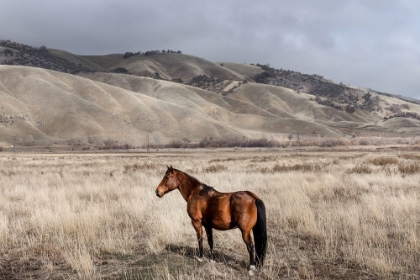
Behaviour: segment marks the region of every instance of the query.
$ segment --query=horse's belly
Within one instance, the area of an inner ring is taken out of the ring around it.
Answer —
[[[238,227],[235,225],[230,224],[228,225],[223,225],[213,224],[212,227],[213,228],[217,230],[228,230],[233,229]]]
[[[228,230],[237,227],[237,225],[233,223],[230,217],[226,217],[223,219],[219,218],[214,218],[207,224],[213,228],[219,230]]]
[[[210,200],[206,206],[206,208],[202,209],[204,214],[203,217],[207,225],[215,229],[220,230],[226,230],[231,229],[236,227],[236,224],[234,224],[231,213],[229,200],[229,196],[224,195],[222,196],[215,197]]]

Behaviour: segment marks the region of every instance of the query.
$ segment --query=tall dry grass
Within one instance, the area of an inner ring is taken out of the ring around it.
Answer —
[[[186,203],[176,190],[159,200],[153,193],[168,164],[185,171],[221,191],[252,190],[263,199],[267,207],[269,245],[266,264],[257,277],[269,279],[293,279],[384,278],[407,279],[419,277],[420,229],[420,174],[415,167],[420,165],[420,156],[381,152],[339,152],[331,153],[309,152],[299,154],[277,150],[250,150],[230,151],[222,150],[203,153],[198,151],[142,155],[58,155],[0,154],[0,279],[48,278],[55,279],[188,279],[217,278],[240,279],[246,276],[248,255],[238,230],[215,232],[216,263],[195,263],[192,256],[197,245],[195,234],[186,211]],[[400,166],[409,166],[409,173]]]

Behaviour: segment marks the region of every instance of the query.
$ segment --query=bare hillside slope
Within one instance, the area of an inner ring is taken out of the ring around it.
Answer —
[[[331,121],[326,118],[300,118],[298,108],[304,101],[309,106],[319,106],[316,102],[310,101],[308,95],[297,95],[287,89],[252,83],[248,83],[236,89],[232,93],[225,96],[216,94],[190,86],[127,75],[94,73],[84,75],[88,78],[152,96],[168,102],[180,104],[194,108],[223,123],[228,125],[245,134],[250,133],[254,136],[271,134],[289,134],[298,131],[307,134],[315,132],[323,135],[338,136],[338,132],[326,126]],[[278,104],[269,102],[264,99],[276,100]],[[279,97],[281,92],[284,96]],[[282,97],[287,101],[282,101]]]
[[[59,50],[32,47],[4,40],[0,44],[0,143],[9,144],[18,142],[23,144],[76,143],[100,144],[109,139],[138,146],[145,143],[148,133],[155,143],[164,143],[172,140],[199,141],[204,138],[225,139],[263,138],[285,140],[291,134],[314,136],[384,135],[401,136],[420,135],[420,105],[402,98],[366,89],[335,83],[318,75],[308,75],[292,71],[274,69],[266,65],[250,65],[224,62],[216,63],[193,56],[171,51],[159,51],[91,56],[82,56]]]
[[[161,132],[165,140],[174,138],[179,139],[183,137],[201,137],[205,135],[214,135],[214,137],[232,137],[240,133],[211,117],[197,106],[164,101],[154,97],[72,75],[37,68],[12,66],[0,66],[0,83],[1,117],[0,121],[1,137],[1,142],[12,143],[16,137],[22,142],[44,142],[61,140],[76,141],[80,139],[95,138],[105,139],[110,138],[137,144],[144,143],[145,133]]]

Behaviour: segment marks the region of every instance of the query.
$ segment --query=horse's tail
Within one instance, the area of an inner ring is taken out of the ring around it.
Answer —
[[[253,232],[255,245],[256,257],[256,261],[257,267],[262,267],[263,265],[267,247],[267,238],[266,215],[266,211],[265,206],[262,200],[256,198],[255,202],[257,207],[257,219],[256,223],[253,228]]]

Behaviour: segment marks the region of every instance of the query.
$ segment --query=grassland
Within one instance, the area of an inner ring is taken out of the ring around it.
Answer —
[[[248,255],[238,230],[215,233],[216,262],[196,263],[193,257],[197,246],[195,234],[186,212],[186,203],[176,191],[159,200],[153,193],[164,173],[167,164],[187,172],[220,191],[252,190],[263,199],[267,207],[269,244],[265,266],[254,279],[419,279],[420,272],[420,153],[385,150],[337,151],[333,152],[278,150],[273,149],[237,150],[186,151],[154,153],[96,154],[39,154],[0,152],[0,279],[243,279],[247,277],[246,267]]]

